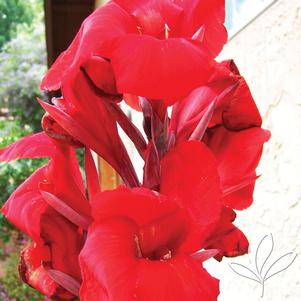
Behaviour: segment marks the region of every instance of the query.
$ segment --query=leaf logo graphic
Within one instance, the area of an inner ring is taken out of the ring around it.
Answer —
[[[295,260],[298,255],[293,252],[289,252],[281,256],[277,259],[268,267],[267,266],[268,261],[272,254],[274,250],[274,240],[272,234],[263,237],[260,242],[256,250],[255,257],[255,271],[241,264],[233,262],[229,264],[230,268],[237,274],[242,277],[249,279],[256,282],[260,284],[262,289],[261,292],[261,297],[265,296],[264,295],[265,289],[265,284],[267,280],[289,268]]]

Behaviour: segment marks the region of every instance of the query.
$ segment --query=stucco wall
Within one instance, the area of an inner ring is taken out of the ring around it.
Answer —
[[[300,254],[301,240],[301,0],[278,0],[275,4],[255,20],[230,41],[223,51],[221,58],[234,58],[241,72],[245,76],[264,119],[264,127],[272,131],[272,138],[266,146],[258,172],[263,175],[258,181],[255,193],[255,200],[253,206],[240,214],[236,224],[245,232],[250,240],[251,250],[250,255],[225,261],[221,264],[208,263],[209,269],[221,279],[221,288],[220,301],[247,300],[252,300],[280,301],[284,300],[295,301],[301,300],[301,253],[286,271],[275,276],[267,281],[264,298],[260,298],[261,290],[259,285],[252,281],[241,277],[233,273],[227,265],[231,262],[241,263],[253,267],[256,248],[262,237],[266,234],[272,233],[275,241],[275,248],[274,259],[287,252],[292,251]],[[266,252],[269,247],[265,246]]]

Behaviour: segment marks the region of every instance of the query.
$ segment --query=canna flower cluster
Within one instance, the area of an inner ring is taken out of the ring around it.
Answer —
[[[47,157],[49,161],[34,173],[9,197],[1,212],[33,241],[21,252],[19,269],[22,280],[54,300],[113,301],[191,300],[216,301],[219,294],[219,281],[211,276],[202,265],[204,261],[213,257],[219,261],[225,256],[230,257],[242,255],[248,252],[248,239],[233,223],[237,212],[252,205],[252,196],[257,175],[255,171],[261,156],[263,145],[270,137],[269,132],[261,128],[262,120],[247,84],[232,60],[220,62],[215,60],[228,38],[224,26],[225,0],[114,0],[99,8],[85,20],[69,48],[60,55],[41,82],[41,90],[48,94],[49,101],[37,100],[46,112],[41,122],[43,131],[24,138],[0,150],[0,160],[6,162],[22,158]],[[124,183],[115,189],[102,191],[99,182],[99,175],[92,157],[91,149],[110,164],[121,176]],[[131,140],[144,161],[143,178],[139,180],[132,161],[119,134],[119,126]],[[143,118],[143,134],[131,121],[120,107],[122,102],[139,111]],[[75,152],[78,147],[85,149],[84,182]]]

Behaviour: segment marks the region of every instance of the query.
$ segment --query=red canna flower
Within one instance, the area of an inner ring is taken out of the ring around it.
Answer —
[[[83,147],[83,146],[80,142],[76,140],[69,134],[47,113],[45,113],[42,119],[41,124],[44,131],[49,137],[54,139],[62,143],[66,143],[67,145],[71,145],[75,147]]]
[[[270,136],[269,132],[260,128],[256,127],[237,132],[232,132],[227,130],[223,127],[219,127],[207,132],[206,142],[215,154],[218,161],[218,167],[221,180],[222,189],[224,193],[224,204],[229,206],[234,209],[242,210],[248,207],[252,204],[253,198],[252,198],[255,182],[257,178],[255,170],[259,162],[262,152],[263,144],[269,140]]]
[[[200,234],[199,241],[204,249],[216,249],[218,253],[214,257],[219,260],[224,256],[232,257],[242,255],[248,252],[248,241],[242,232],[231,223],[236,219],[236,215],[222,197],[222,179],[220,176],[220,162],[214,157],[212,152],[203,145],[203,152],[201,148],[202,143],[194,141],[183,142],[167,153],[161,162],[161,187],[160,192],[170,197],[181,206],[186,207],[197,224],[198,230]],[[189,200],[189,208],[185,203]]]
[[[224,0],[204,1],[197,0],[191,1],[158,1],[137,1],[117,0],[110,2],[97,10],[85,20],[79,32],[67,50],[59,57],[42,82],[41,89],[50,91],[58,90],[63,86],[71,71],[83,68],[92,79],[97,74],[101,75],[96,78],[97,86],[106,94],[127,93],[143,96],[153,99],[163,99],[170,104],[189,93],[192,89],[205,83],[213,71],[215,64],[213,59],[219,52],[227,39],[227,34],[223,25],[225,17]]]
[[[181,207],[186,208],[197,224],[200,235],[199,241],[202,243],[209,237],[220,217],[222,208],[220,184],[217,167],[216,160],[212,153],[203,143],[195,141],[189,141],[180,144],[165,155],[161,161],[161,172],[160,193],[167,196]]]
[[[204,231],[210,235],[207,240],[204,237],[204,242],[205,248],[212,248],[214,243],[220,254],[215,257],[220,260],[224,256],[235,256],[247,253],[248,249],[248,242],[243,233],[232,224],[236,215],[226,215],[222,212],[233,212],[230,208],[239,208],[239,203],[246,204],[249,200],[245,197],[252,196],[252,191],[246,189],[256,181],[255,169],[258,163],[263,142],[267,139],[266,132],[258,128],[258,134],[263,133],[261,144],[255,145],[253,149],[240,152],[244,159],[237,165],[238,161],[231,154],[237,154],[239,150],[236,150],[233,143],[227,144],[220,144],[215,147],[208,139],[209,133],[207,126],[210,120],[202,126],[204,126],[205,141],[212,149],[216,155],[215,159],[217,163],[220,180],[216,184],[222,191],[222,202],[211,202],[202,206],[203,220],[209,215],[211,219],[216,215],[216,221],[209,225],[204,226]],[[210,190],[200,179],[201,174],[205,180],[209,172],[206,168],[209,165],[205,162],[196,163],[204,156],[197,149],[191,146],[187,148],[183,147],[183,141],[177,143],[176,148],[173,148],[172,135],[167,136],[166,127],[166,117],[164,123],[158,117],[158,108],[154,108],[152,103],[146,101],[142,101],[142,105],[145,121],[146,133],[149,133],[149,143],[145,155],[144,178],[143,185],[167,195],[176,195],[181,194],[178,190],[179,186],[181,190],[186,185],[185,197],[181,199],[190,198],[193,200],[193,196],[189,197],[190,193],[196,193],[196,187],[201,187]],[[191,209],[191,214],[195,215],[198,211],[198,207],[201,202],[199,198],[195,199],[195,207]],[[257,133],[252,140],[259,142]],[[227,162],[233,167],[226,170]],[[213,131],[212,139],[216,138]],[[222,214],[214,215],[213,212]],[[240,173],[235,172],[240,169]],[[221,155],[217,154],[219,150]]]
[[[223,256],[236,256],[247,252],[248,242],[245,237],[232,223],[235,218],[229,209],[222,204],[220,186],[216,161],[210,150],[201,142],[192,141],[182,143],[165,155],[161,163],[161,177],[160,194],[144,188],[129,189],[122,186],[115,190],[101,193],[94,197],[91,204],[92,208],[93,222],[88,231],[87,240],[80,256],[81,267],[83,275],[83,281],[80,294],[82,300],[139,300],[216,300],[218,293],[218,282],[213,278],[202,268],[201,263],[206,256],[198,250],[212,248],[216,251],[204,251],[219,259]]]
[[[209,83],[194,90],[190,95],[179,102],[174,106],[169,129],[169,133],[170,137],[174,137],[175,143],[187,140],[197,140],[202,139],[215,154],[218,162],[218,166],[222,189],[224,193],[224,204],[234,209],[244,209],[251,205],[256,176],[255,170],[259,162],[261,156],[263,145],[268,140],[270,136],[269,132],[261,129],[261,117],[247,85],[244,79],[240,74],[233,61],[224,61],[219,66],[219,70]]]
[[[41,105],[62,130],[58,130],[61,136],[62,131],[68,133],[72,140],[80,143],[93,150],[103,158],[117,170],[127,185],[132,186],[138,186],[139,183],[130,159],[124,146],[118,134],[117,123],[115,119],[110,114],[109,102],[95,90],[93,85],[90,79],[82,70],[77,73],[73,72],[68,78],[62,88],[63,98],[52,98],[53,106],[45,102],[39,101]],[[58,131],[56,128],[56,136]]]
[[[69,293],[54,280],[47,272],[48,269],[58,270],[72,277],[78,282],[81,278],[80,272],[77,261],[77,258],[83,243],[82,235],[79,231],[77,226],[70,222],[51,207],[42,196],[39,190],[39,183],[45,179],[46,166],[37,171],[22,184],[10,197],[2,209],[2,212],[8,220],[33,239],[35,243],[24,249],[21,255],[20,272],[21,278],[27,283],[49,297],[56,297],[60,300],[66,296],[66,300],[73,299],[75,295]]]
[[[180,209],[176,204],[163,196],[142,188],[132,189],[121,187],[116,190],[102,193],[96,196],[92,203],[94,222],[89,229],[85,245],[80,255],[80,260],[83,277],[83,281],[80,293],[81,300],[190,300],[216,300],[218,293],[218,281],[209,275],[202,266],[202,260],[195,259],[191,256],[194,252],[189,237],[194,236],[189,216],[184,209]]]
[[[78,166],[74,150],[69,146],[60,144],[49,138],[43,133],[39,133],[20,140],[2,150],[0,159],[10,161],[17,158],[50,156],[51,160],[47,164],[36,171],[23,183],[17,189],[10,197],[1,210],[8,220],[32,238],[33,242],[21,252],[20,275],[24,281],[44,294],[57,300],[72,300],[77,295],[81,280],[81,274],[78,262],[78,256],[84,242],[84,230],[88,227],[90,219],[90,209],[85,196],[85,189]],[[91,179],[91,168],[89,168],[89,179]]]
[[[231,131],[238,131],[252,127],[260,127],[262,123],[261,117],[250,91],[244,79],[240,74],[236,66],[233,61],[225,61],[219,64],[219,65],[216,73],[206,85],[201,86],[194,90],[185,98],[174,105],[170,125],[170,132],[175,133],[177,141],[187,140],[196,135],[197,131],[195,130],[202,121],[208,121],[204,124],[204,128],[222,125],[227,129]],[[203,118],[208,114],[209,119]]]
[[[236,217],[236,214],[231,208],[224,206],[221,214],[220,219],[215,228],[215,231],[211,235],[206,241],[204,249],[214,249],[218,250],[218,253],[214,255],[215,259],[222,261],[223,256],[230,257],[234,257],[242,255],[248,253],[249,243],[246,237],[243,232],[236,227],[233,223]]]
[[[74,299],[74,295],[60,286],[58,284],[51,276],[52,270],[47,266],[47,262],[50,258],[49,249],[43,245],[39,245],[35,243],[31,243],[26,247],[22,250],[20,262],[19,267],[19,272],[22,280],[30,285],[39,291],[43,294],[50,297],[54,297],[59,301],[63,300],[67,300]],[[76,287],[76,283],[73,279],[73,281]],[[45,265],[41,265],[42,261]]]
[[[233,61],[214,62],[228,37],[223,24],[225,17],[225,0],[111,0],[88,17],[68,49],[58,58],[41,83],[41,89],[48,93],[48,102],[38,101],[46,112],[42,120],[43,132],[26,137],[0,150],[0,161],[10,161],[22,158],[45,157],[51,159],[16,189],[1,210],[5,217],[34,240],[21,253],[19,269],[22,280],[53,300],[74,300],[79,297],[84,301],[138,301],[193,300],[216,301],[219,293],[219,282],[204,269],[202,263],[212,257],[220,261],[225,256],[231,257],[248,253],[248,239],[234,224],[236,216],[234,209],[241,210],[251,205],[254,186],[257,178],[256,170],[264,144],[271,135],[261,128],[262,120],[247,84]],[[116,169],[126,185],[110,191],[101,192],[96,167],[90,150],[94,151]],[[120,127],[133,143],[144,162],[142,188],[119,132]],[[143,114],[143,128],[148,142],[122,110],[118,103],[123,99]],[[84,148],[85,154],[84,171],[84,183],[75,152],[75,148]],[[171,117],[168,111],[168,105],[173,105]]]

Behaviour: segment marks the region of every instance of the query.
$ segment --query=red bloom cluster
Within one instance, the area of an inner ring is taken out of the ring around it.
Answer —
[[[42,120],[43,132],[26,137],[0,151],[0,161],[10,161],[20,158],[49,157],[48,163],[33,174],[12,194],[2,209],[3,214],[34,241],[21,252],[20,275],[24,281],[44,294],[56,300],[74,300],[77,296],[86,301],[125,301],[192,300],[215,301],[219,293],[219,283],[202,266],[202,262],[212,257],[222,261],[223,256],[238,256],[246,253],[248,249],[247,237],[233,224],[236,216],[234,210],[242,210],[251,205],[257,167],[264,144],[271,134],[261,128],[261,118],[248,87],[233,61],[218,62],[214,60],[226,41],[224,0],[114,0],[97,10],[87,18],[70,46],[57,60],[43,79],[41,89],[54,96],[48,103],[38,100],[46,112]],[[125,184],[114,190],[101,192],[97,172],[90,150],[94,151],[117,170]],[[144,160],[143,181],[139,182],[133,164],[119,135],[118,126],[127,134]],[[121,109],[119,103],[123,100],[143,114],[144,136]],[[75,153],[75,148],[85,148],[84,182]],[[172,105],[171,115],[167,108]]]

